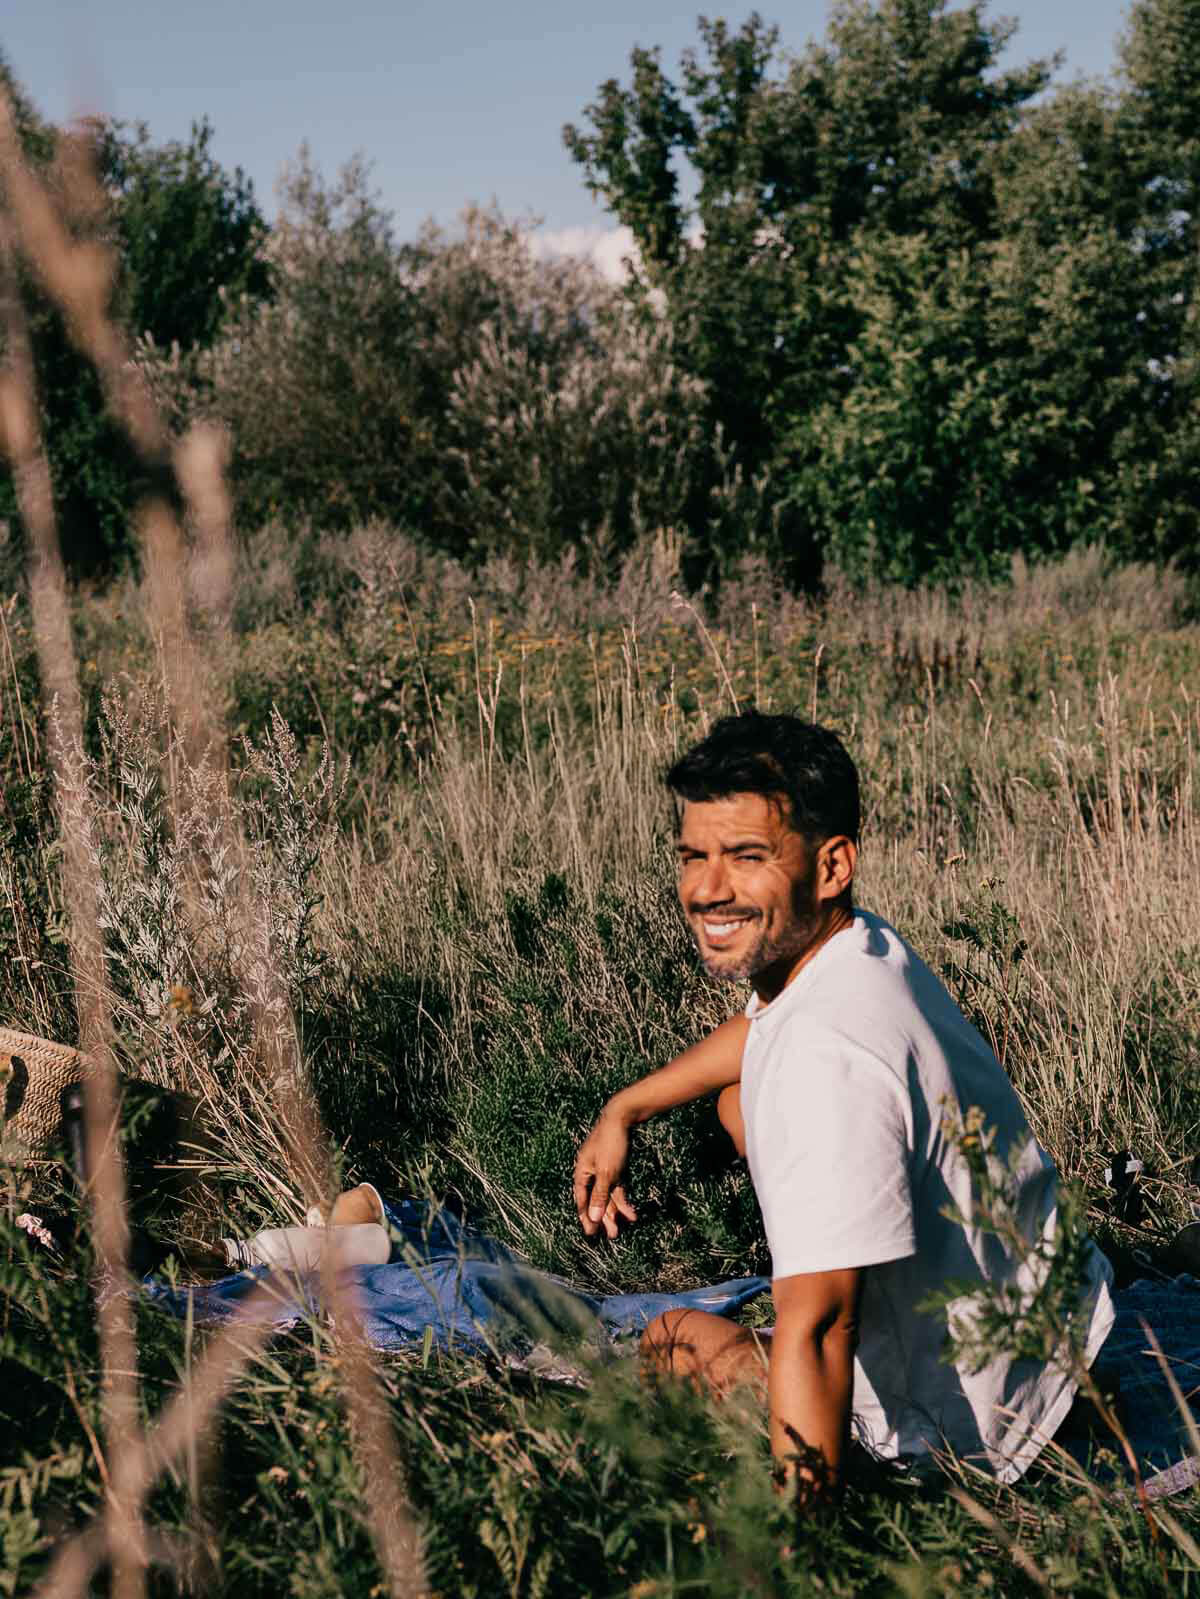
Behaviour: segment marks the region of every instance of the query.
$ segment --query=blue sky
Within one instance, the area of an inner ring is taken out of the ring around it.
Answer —
[[[244,166],[269,213],[280,168],[306,139],[320,168],[330,175],[356,150],[373,160],[373,180],[404,238],[430,214],[449,225],[466,202],[495,200],[508,215],[538,214],[556,237],[584,241],[612,224],[585,189],[561,142],[561,126],[580,115],[604,78],[625,78],[631,46],[659,44],[671,66],[695,36],[699,11],[741,21],[751,8],[622,0],[398,0],[162,0],[154,8],[142,0],[10,0],[0,27],[0,46],[42,113],[57,121],[86,110],[147,122],[156,141],[186,135],[191,119],[207,115],[215,128],[214,151],[223,164]],[[1021,25],[1007,58],[1013,62],[1063,48],[1067,75],[1109,73],[1125,0],[1003,0],[990,13],[1013,15]],[[828,0],[771,5],[763,0],[758,9],[781,26],[784,45],[795,49],[826,30]]]

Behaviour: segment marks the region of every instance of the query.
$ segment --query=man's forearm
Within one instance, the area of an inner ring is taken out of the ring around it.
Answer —
[[[606,1103],[603,1113],[617,1117],[628,1127],[638,1125],[666,1111],[700,1098],[737,1080],[736,1075],[713,1082],[709,1071],[688,1066],[681,1058],[654,1072],[621,1090]]]
[[[663,1067],[621,1090],[608,1101],[603,1114],[614,1116],[626,1126],[637,1125],[660,1113],[722,1089],[740,1080],[743,1050],[748,1024],[744,1017],[735,1017],[720,1026],[710,1035]]]
[[[772,1453],[788,1479],[794,1479],[801,1498],[820,1500],[831,1498],[840,1488],[849,1435],[853,1390],[854,1340],[836,1328],[826,1331],[791,1328],[784,1322],[777,1324],[772,1339],[768,1376],[769,1427]]]

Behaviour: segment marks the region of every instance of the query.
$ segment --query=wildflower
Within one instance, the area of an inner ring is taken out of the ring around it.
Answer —
[[[53,1237],[39,1217],[27,1212],[16,1217],[16,1226],[27,1233],[44,1247],[52,1251],[56,1248]]]
[[[180,1017],[193,1015],[195,1011],[195,1003],[193,994],[187,986],[182,984],[175,984],[170,987],[168,1001],[170,1009]]]

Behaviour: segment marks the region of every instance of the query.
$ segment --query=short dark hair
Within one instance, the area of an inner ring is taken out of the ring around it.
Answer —
[[[666,773],[666,785],[685,801],[703,802],[748,792],[787,802],[791,826],[809,839],[820,841],[841,834],[857,843],[860,823],[859,781],[856,766],[835,732],[790,714],[767,714],[749,710],[717,720],[704,739],[687,751]]]

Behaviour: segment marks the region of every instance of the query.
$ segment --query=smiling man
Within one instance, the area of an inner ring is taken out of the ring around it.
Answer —
[[[945,1286],[999,1284],[1025,1300],[1036,1288],[1024,1258],[969,1221],[973,1208],[971,1173],[945,1122],[974,1108],[994,1134],[994,1152],[1017,1169],[1017,1215],[1029,1242],[1054,1237],[1057,1173],[1035,1140],[1002,1065],[939,981],[889,923],[853,905],[860,794],[855,765],[834,733],[794,717],[750,712],[718,722],[666,775],[678,803],[679,895],[706,969],[715,978],[753,984],[747,1012],[679,1059],[614,1097],[579,1154],[575,1197],[585,1231],[615,1233],[620,1217],[634,1218],[619,1181],[633,1123],[721,1087],[723,1120],[747,1158],[770,1248],[777,1324],[766,1341],[703,1312],[669,1312],[648,1327],[644,1348],[658,1366],[723,1387],[762,1376],[764,1357],[772,1452],[804,1492],[820,1498],[838,1490],[850,1433],[883,1458],[920,1457],[947,1446],[1008,1482],[1019,1477],[1070,1411],[1077,1386],[1065,1362],[993,1359],[980,1371],[946,1362],[946,1316],[916,1307]],[[1093,1360],[1113,1321],[1108,1261],[1090,1245],[1077,1302],[1086,1360]]]

